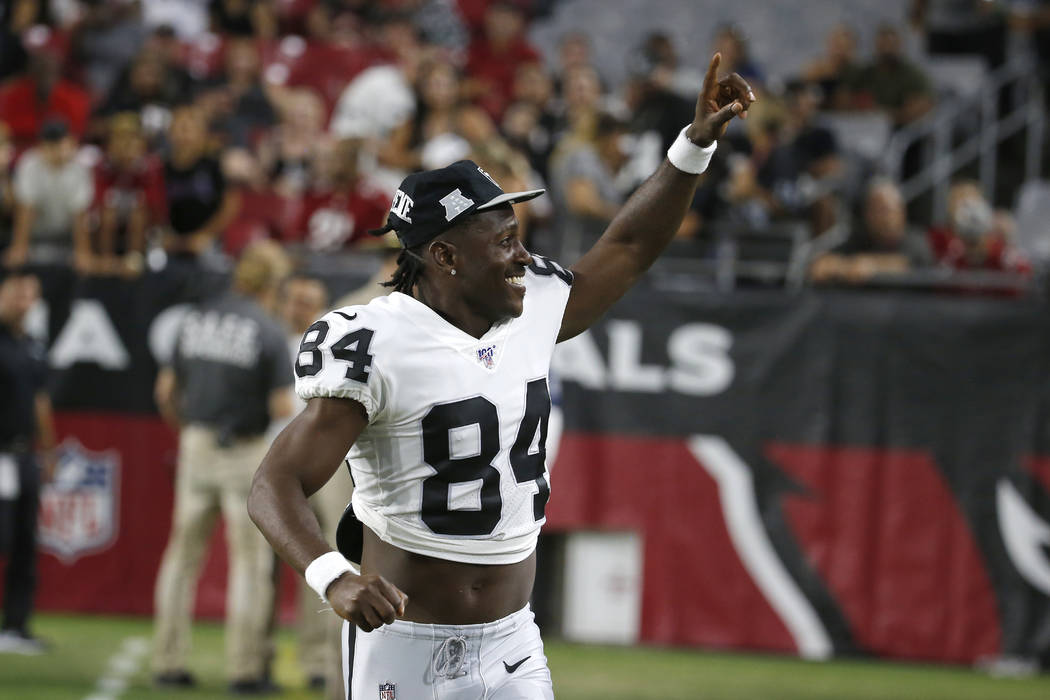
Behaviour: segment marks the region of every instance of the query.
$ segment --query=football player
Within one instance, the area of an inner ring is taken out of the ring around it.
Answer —
[[[296,358],[297,392],[309,404],[276,439],[257,472],[248,503],[251,516],[275,548],[345,621],[344,666],[349,697],[418,698],[554,698],[539,632],[528,604],[535,577],[535,548],[550,490],[544,452],[550,399],[547,376],[554,345],[586,330],[641,276],[674,236],[719,138],[734,115],[744,117],[755,96],[738,74],[718,79],[719,54],[710,63],[692,123],[684,128],[657,171],[634,193],[594,247],[569,270],[522,248],[510,204],[537,197],[543,190],[507,193],[470,160],[407,177],[394,197],[387,223],[403,244],[390,296],[330,312],[307,330]],[[338,533],[339,552],[330,550],[306,501],[340,466],[345,457],[356,487]]]

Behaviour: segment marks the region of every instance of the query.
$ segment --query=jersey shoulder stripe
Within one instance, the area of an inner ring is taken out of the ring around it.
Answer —
[[[540,277],[553,277],[559,279],[567,286],[571,286],[573,282],[573,273],[556,262],[550,259],[540,255],[532,254],[533,262],[529,265],[528,270]]]

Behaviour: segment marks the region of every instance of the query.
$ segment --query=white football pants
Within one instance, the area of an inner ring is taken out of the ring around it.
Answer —
[[[463,626],[423,624],[398,620],[367,634],[345,621],[343,629],[343,672],[349,700],[554,700],[553,689],[541,638],[530,607],[493,622]]]

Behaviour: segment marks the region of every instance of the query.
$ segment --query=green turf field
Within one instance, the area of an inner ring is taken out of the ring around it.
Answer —
[[[761,700],[870,700],[1050,700],[1050,676],[1022,679],[995,679],[967,670],[868,662],[807,663],[787,658],[648,649],[627,649],[584,646],[548,641],[547,648],[558,700],[660,699]],[[200,624],[195,628],[192,666],[203,686],[195,691],[161,692],[150,689],[147,668],[150,623],[142,619],[51,615],[38,617],[35,629],[55,645],[51,654],[35,657],[0,655],[0,697],[4,700],[62,700],[100,698],[171,700],[199,700],[226,697],[222,668],[222,632],[216,624]],[[293,635],[286,631],[281,635],[276,675],[288,690],[281,697],[293,700],[318,700],[320,695],[303,690],[303,679],[296,669]]]

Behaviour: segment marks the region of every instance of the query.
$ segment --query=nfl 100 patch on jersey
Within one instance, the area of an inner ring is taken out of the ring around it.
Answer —
[[[470,563],[505,564],[522,560],[534,550],[550,491],[545,445],[550,410],[549,365],[571,288],[572,274],[550,260],[536,256],[524,279],[526,289],[521,316],[496,323],[480,339],[461,331],[419,300],[397,292],[364,305],[335,310],[316,322],[305,334],[296,360],[297,392],[301,398],[329,397],[355,399],[366,409],[369,422],[348,456],[355,486],[352,505],[358,518],[389,544],[424,555]]]

